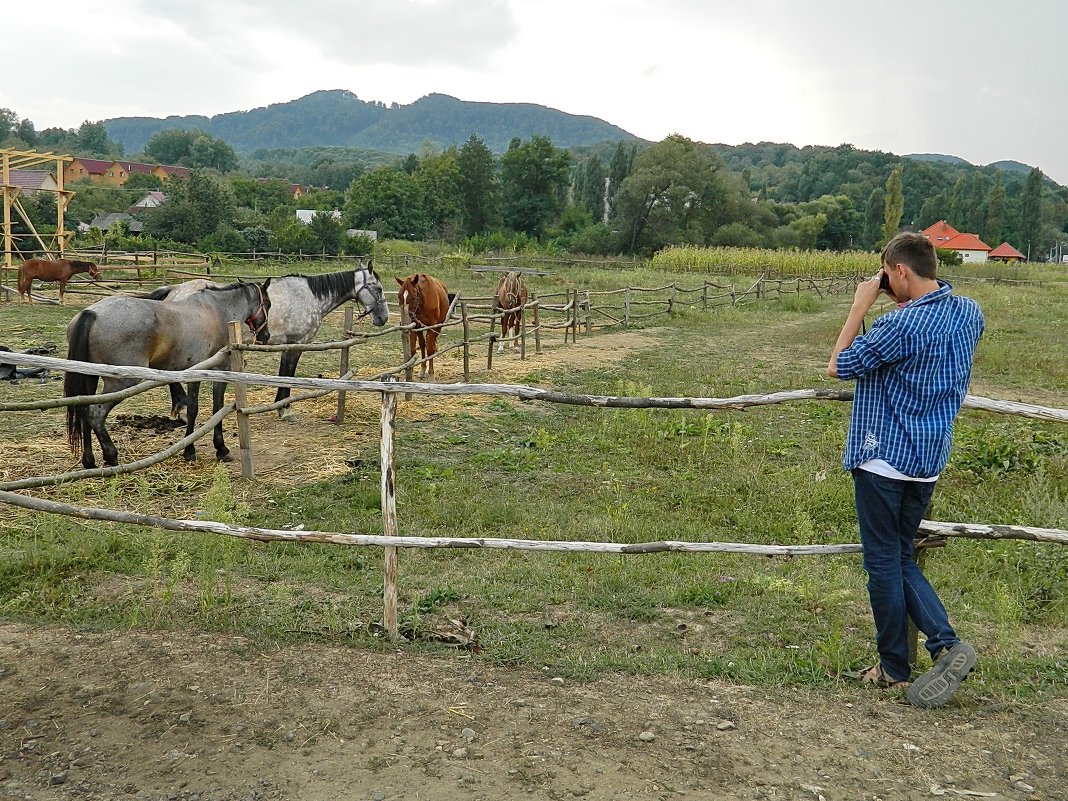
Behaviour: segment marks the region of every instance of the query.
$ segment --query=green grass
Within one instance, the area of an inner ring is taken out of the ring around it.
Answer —
[[[499,398],[473,412],[397,422],[398,512],[403,535],[637,541],[668,539],[794,544],[856,541],[851,482],[839,467],[850,405],[809,401],[736,411],[608,410],[521,402]],[[400,551],[400,617],[416,636],[406,649],[442,652],[428,636],[461,619],[479,634],[480,660],[547,668],[555,674],[588,679],[608,672],[673,673],[766,685],[832,686],[841,676],[873,659],[872,629],[858,556],[774,558],[718,554],[605,555],[458,550]],[[321,545],[266,544],[37,515],[6,507],[0,534],[0,614],[2,618],[100,628],[143,627],[238,632],[271,641],[321,639],[368,648],[387,647],[372,625],[381,618],[381,551]],[[591,394],[724,396],[837,385],[822,374],[849,299],[800,297],[759,306],[682,311],[645,332],[655,343],[607,369],[530,364],[538,385]],[[960,631],[981,650],[983,693],[1002,698],[1067,694],[1068,549],[1051,544],[953,539],[928,557],[928,570]],[[159,467],[145,474],[42,491],[57,500],[139,510],[195,507],[203,517],[250,525],[380,533],[378,465],[366,462],[343,475],[274,492],[270,497],[206,463],[196,470]],[[967,410],[959,418],[955,451],[934,498],[933,519],[1068,528],[1068,426]],[[1062,358],[1068,287],[959,286],[983,305],[988,328],[978,350],[972,393],[1068,408],[1068,366]],[[13,348],[61,338],[72,309],[34,306],[7,333]],[[45,413],[0,415],[0,447],[13,448],[30,427],[42,434],[57,423]],[[663,276],[638,269],[590,276],[608,289],[625,283],[655,285]],[[471,293],[493,279],[457,272],[451,283]],[[0,386],[3,400],[58,389]],[[544,281],[587,284],[574,272]]]

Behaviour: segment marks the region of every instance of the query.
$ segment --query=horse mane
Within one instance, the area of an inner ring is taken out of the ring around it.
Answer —
[[[352,294],[355,289],[355,270],[336,273],[320,274],[305,277],[310,290],[317,299],[330,301]]]

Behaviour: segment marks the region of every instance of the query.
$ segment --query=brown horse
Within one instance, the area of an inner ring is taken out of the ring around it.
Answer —
[[[46,281],[57,281],[59,285],[59,304],[63,304],[66,284],[73,275],[86,272],[94,279],[99,277],[101,273],[100,269],[95,263],[69,259],[29,259],[20,264],[17,282],[17,286],[21,301],[28,300],[32,303],[31,283],[35,279]]]
[[[437,341],[441,328],[447,316],[453,296],[448,293],[445,284],[429,274],[414,274],[403,279],[395,278],[400,286],[398,293],[398,301],[400,305],[407,308],[411,321],[424,330],[409,332],[410,351],[414,354],[417,341],[420,349],[420,357],[425,360],[421,374],[422,378],[434,378],[434,368],[433,357],[437,350]]]
[[[501,313],[501,321],[502,339],[498,345],[498,353],[503,352],[504,346],[504,339],[511,337],[513,349],[520,349],[519,338],[523,314],[523,308],[527,302],[528,296],[528,290],[520,273],[516,271],[510,271],[501,278],[497,287],[493,310],[495,314]]]

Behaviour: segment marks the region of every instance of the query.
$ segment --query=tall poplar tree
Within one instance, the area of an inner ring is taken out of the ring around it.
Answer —
[[[903,166],[899,163],[892,170],[887,180],[885,188],[884,211],[880,246],[886,243],[897,234],[903,213],[904,204],[903,185]]]
[[[1019,228],[1021,240],[1019,249],[1024,250],[1029,260],[1032,249],[1037,250],[1039,237],[1042,227],[1042,196],[1044,175],[1040,169],[1035,167],[1028,174],[1021,199]]]

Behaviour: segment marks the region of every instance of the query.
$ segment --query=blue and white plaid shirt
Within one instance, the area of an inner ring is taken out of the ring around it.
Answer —
[[[948,461],[952,441],[953,423],[967,392],[975,347],[984,329],[984,319],[978,304],[972,299],[952,294],[952,286],[939,280],[939,288],[904,307],[879,317],[868,331],[838,355],[836,365],[838,378],[857,381],[843,465],[849,471],[869,460],[881,459],[906,476],[921,478],[937,477]]]

